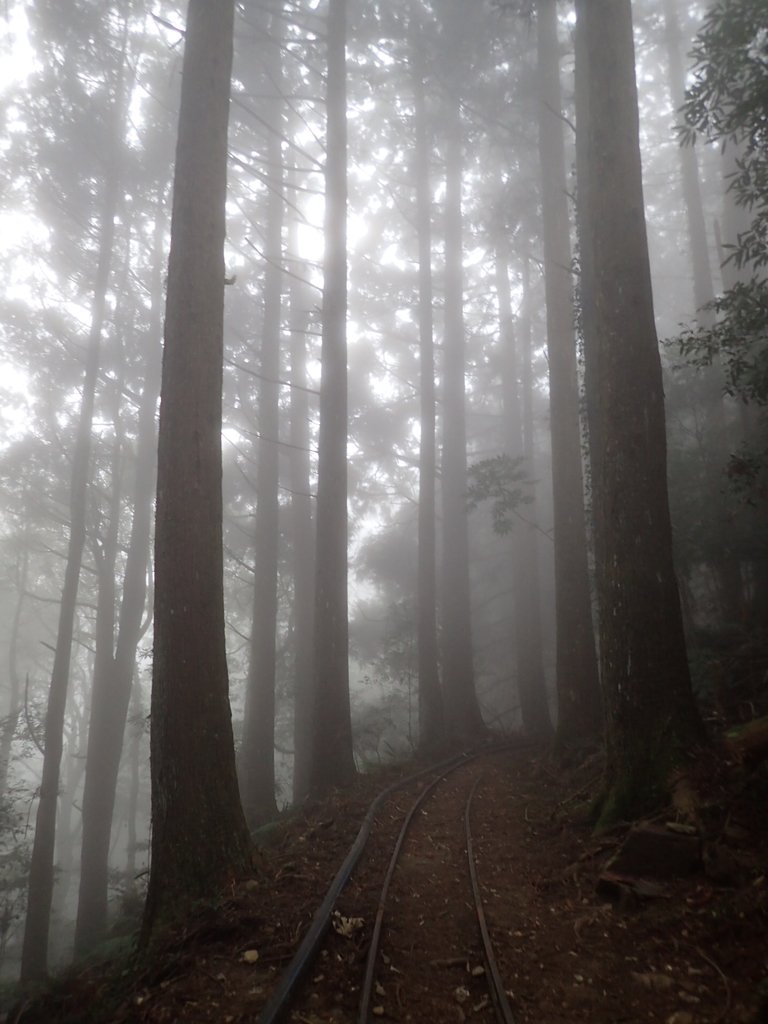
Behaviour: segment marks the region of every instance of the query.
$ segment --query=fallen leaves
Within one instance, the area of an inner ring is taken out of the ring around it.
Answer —
[[[674,987],[674,981],[670,976],[656,972],[645,973],[631,972],[632,978],[646,989],[659,992],[668,991]]]
[[[343,915],[338,911],[334,911],[331,922],[332,926],[336,933],[346,938],[351,938],[364,927],[364,919],[361,917],[347,917]]]

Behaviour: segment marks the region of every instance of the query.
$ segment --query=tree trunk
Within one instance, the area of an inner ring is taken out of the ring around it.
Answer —
[[[702,308],[715,298],[701,191],[697,150],[693,145],[679,146],[679,155],[693,279],[694,304],[701,327],[710,328],[714,323],[714,312]],[[669,73],[668,78],[670,95],[675,111],[680,111],[685,99],[685,70],[681,57],[681,35],[675,0],[664,0],[665,36]]]
[[[278,454],[276,442],[264,439],[274,437],[267,430],[271,417],[259,414],[260,437],[256,479],[257,499],[254,552],[254,588],[250,650],[242,744],[239,766],[244,811],[250,828],[254,829],[277,816],[274,757],[276,628],[278,604],[277,591],[277,569],[279,538],[279,511],[277,486]],[[263,383],[260,391],[263,399],[266,388]],[[262,372],[267,372],[262,360]],[[260,400],[259,410],[265,407]],[[268,447],[274,450],[265,454]]]
[[[144,724],[144,715],[139,686],[134,686],[132,692],[132,708],[129,729],[129,738],[128,758],[130,775],[129,782],[127,818],[126,859],[125,870],[127,891],[133,893],[135,888],[138,847],[137,828],[139,804],[141,743]]]
[[[256,505],[254,544],[254,593],[249,668],[246,686],[245,714],[240,767],[243,807],[250,827],[254,828],[276,817],[274,749],[275,729],[276,634],[278,607],[278,555],[280,540],[279,505],[279,396],[282,283],[282,231],[284,200],[283,162],[281,149],[282,127],[282,98],[280,17],[272,16],[271,31],[264,34],[266,88],[276,90],[265,102],[263,115],[267,128],[268,199],[265,230],[264,317],[262,331],[258,414],[259,434],[256,476]]]
[[[290,524],[293,588],[294,763],[293,780],[293,800],[295,804],[306,799],[311,789],[311,773],[313,654],[313,628],[314,608],[312,592],[315,562],[309,452],[310,437],[309,424],[310,412],[306,365],[307,348],[306,331],[309,321],[309,296],[300,282],[292,277],[290,288],[291,328],[291,373],[289,475],[291,494]],[[296,222],[292,222],[293,234],[292,252],[296,252]]]
[[[718,583],[721,612],[724,621],[738,621],[743,603],[743,585],[740,562],[728,545],[729,513],[723,492],[725,488],[724,468],[729,452],[729,433],[723,396],[724,384],[722,369],[719,359],[714,359],[711,366],[702,368],[703,395],[709,428],[706,449],[702,454],[714,485],[709,513],[714,520],[712,535],[712,568]],[[705,308],[715,297],[700,182],[698,156],[694,145],[679,146],[683,198],[686,212],[690,257],[693,276],[693,294],[697,320],[702,328],[711,329],[715,322],[714,310]],[[685,71],[681,57],[681,32],[674,0],[664,0],[665,38],[668,60],[670,96],[675,110],[680,110],[685,100]]]
[[[547,703],[543,667],[537,549],[534,525],[520,519],[515,524],[512,537],[513,553],[513,628],[519,702],[524,729],[530,737],[545,740],[551,738],[553,731]],[[496,282],[500,322],[500,338],[502,353],[502,375],[504,442],[511,458],[523,455],[526,477],[534,477],[533,458],[532,405],[530,395],[523,392],[531,387],[530,356],[530,323],[525,305],[528,301],[527,267],[524,275],[523,342],[520,361],[518,361],[509,278],[509,255],[506,235],[500,232],[496,247]],[[518,374],[518,366],[522,366],[522,375]]]
[[[451,61],[451,80],[447,88],[444,122],[446,145],[445,238],[445,303],[444,308],[442,504],[443,524],[441,598],[441,647],[446,730],[449,735],[462,738],[480,737],[485,729],[475,691],[470,594],[467,507],[467,477],[465,391],[465,333],[463,311],[462,150],[463,146],[459,91],[461,76],[458,62],[462,14],[457,0],[447,0],[446,21],[446,54]]]
[[[674,571],[667,490],[665,421],[661,369],[654,319],[642,190],[631,9],[630,0],[577,0],[577,95],[580,226],[590,265],[585,294],[585,367],[589,409],[601,671],[607,719],[607,782],[602,821],[634,817],[668,796],[671,774],[703,735],[690,684],[678,590]]]
[[[119,409],[114,418],[116,433],[111,471],[112,487],[107,533],[102,542],[94,544],[98,586],[91,699],[83,797],[80,883],[75,938],[75,955],[81,955],[105,935],[107,920],[108,856],[113,810],[107,771],[115,737],[110,735],[108,720],[112,714],[111,693],[114,675],[116,567],[121,489],[120,472],[122,433],[118,427]],[[121,734],[116,741],[121,747]]]
[[[187,18],[174,188],[160,410],[155,557],[155,638],[151,716],[152,827],[151,865],[142,939],[146,945],[166,920],[180,916],[194,901],[211,897],[225,881],[248,868],[250,841],[239,798],[229,700],[224,623],[222,530],[221,455],[225,219],[228,122],[235,0],[190,0]]]
[[[349,782],[355,775],[349,698],[347,562],[347,355],[346,346],[347,278],[346,228],[347,204],[346,36],[347,0],[329,0],[327,31],[328,64],[327,83],[326,197],[324,227],[325,240],[318,473],[315,611],[315,662],[312,788],[318,793]]]
[[[51,926],[54,931],[54,946],[61,946],[62,933],[69,930],[70,919],[69,906],[69,893],[75,876],[74,865],[75,849],[80,840],[81,820],[75,801],[84,775],[84,761],[78,754],[84,740],[85,717],[80,713],[76,712],[67,718],[68,731],[65,740],[58,805],[54,862],[55,866],[55,876],[51,915]]]
[[[54,855],[57,807],[64,724],[80,573],[86,536],[86,519],[91,448],[91,432],[100,359],[101,337],[106,316],[106,296],[111,266],[115,216],[118,208],[119,190],[120,133],[122,129],[123,79],[121,74],[111,115],[113,119],[113,149],[108,155],[102,202],[98,261],[84,375],[83,393],[73,451],[70,493],[70,530],[54,657],[45,723],[43,765],[30,870],[27,906],[21,965],[22,981],[36,980],[46,975],[49,930],[54,880]]]
[[[544,673],[538,552],[539,541],[535,520],[520,522],[516,532],[516,584],[519,678],[521,693],[521,710],[524,724],[529,734],[541,739],[551,739],[554,733],[548,706]],[[520,322],[520,403],[524,464],[532,479],[536,479],[534,434],[530,279],[529,260],[524,256],[522,266],[522,308]]]
[[[16,589],[18,595],[11,623],[8,651],[8,676],[10,684],[8,710],[0,731],[0,794],[6,794],[8,790],[8,780],[13,742],[18,724],[23,708],[17,653],[22,611],[26,595],[29,560],[29,545],[28,528],[25,523],[22,544],[22,548],[17,565]]]
[[[133,487],[133,516],[118,621],[118,633],[113,657],[113,624],[109,628],[109,660],[95,671],[89,731],[83,806],[83,830],[80,885],[75,935],[75,952],[81,954],[104,937],[107,926],[109,847],[119,769],[138,646],[140,640],[147,593],[147,569],[150,551],[151,524],[156,464],[156,413],[160,382],[160,363],[161,307],[163,292],[163,241],[166,222],[159,202],[155,227],[151,292],[152,302],[149,337],[156,340],[148,346],[146,371],[138,418],[135,472]],[[107,576],[114,580],[114,573],[106,565]]]
[[[413,69],[415,146],[414,151],[414,176],[416,188],[416,218],[419,252],[419,285],[418,308],[420,367],[420,424],[417,593],[417,627],[419,702],[419,748],[425,751],[433,750],[444,737],[444,715],[438,663],[436,555],[436,507],[435,368],[433,332],[432,239],[431,216],[430,151],[428,135],[421,33],[416,26],[412,31],[411,49]]]
[[[570,236],[565,159],[556,0],[539,0],[538,9],[539,147],[542,187],[544,271],[547,319],[547,349],[549,368],[553,495],[556,635],[556,680],[558,700],[557,746],[562,750],[575,742],[598,735],[603,725],[589,583],[580,432],[576,350],[574,332]]]

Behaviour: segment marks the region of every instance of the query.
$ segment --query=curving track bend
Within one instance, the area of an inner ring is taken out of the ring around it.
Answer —
[[[473,797],[504,747],[443,762],[385,791],[375,800],[347,857],[320,906],[298,950],[259,1017],[259,1024],[281,1021],[313,1022],[313,987],[336,978],[338,1014],[330,1019],[368,1024],[372,1021],[500,1022],[514,1024],[514,1015],[496,962],[483,904],[483,866],[476,862],[471,829]]]

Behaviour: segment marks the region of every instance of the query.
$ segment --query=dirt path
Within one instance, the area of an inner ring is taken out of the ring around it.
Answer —
[[[729,880],[700,873],[658,884],[655,899],[640,900],[631,892],[615,906],[596,894],[596,879],[623,836],[594,839],[584,816],[600,774],[595,762],[560,777],[529,751],[485,758],[462,768],[418,812],[391,890],[378,969],[374,1019],[398,1022],[493,1022],[482,970],[484,966],[467,876],[463,821],[467,793],[480,774],[471,817],[477,868],[488,921],[517,1024],[660,1022],[667,1024],[758,1024],[759,986],[768,975],[768,889],[764,875],[768,834],[764,817],[748,807],[731,808],[724,822],[714,823],[718,849],[727,849],[741,867]],[[139,977],[88,971],[63,982],[57,997],[27,1010],[13,1024],[97,1021],[101,1024],[164,1024],[215,1021],[221,1024],[256,1022],[356,832],[370,801],[394,774],[363,779],[355,789],[280,825],[260,856],[258,872],[215,906],[200,912]],[[379,813],[370,847],[336,907],[341,915],[288,1018],[298,1024],[356,1021],[360,985],[381,881],[402,816],[412,799],[412,792],[395,795]]]

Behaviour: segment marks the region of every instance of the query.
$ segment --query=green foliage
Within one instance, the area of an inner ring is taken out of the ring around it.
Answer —
[[[676,340],[683,358],[699,367],[719,359],[724,369],[726,393],[758,406],[768,405],[768,283],[759,272],[768,265],[768,38],[764,0],[718,0],[710,8],[691,50],[693,79],[682,111],[685,122],[680,134],[684,144],[692,144],[697,136],[736,148],[735,170],[728,185],[733,201],[747,212],[751,222],[730,247],[728,259],[744,272],[741,280],[711,304],[717,318],[713,327],[684,330]],[[733,456],[728,472],[731,481],[743,490],[755,487],[765,461],[765,452],[759,448]]]
[[[353,709],[356,757],[365,767],[406,755],[414,749],[418,703],[417,680],[416,612],[410,599],[401,599],[389,603],[382,617],[375,617],[375,606],[363,614],[368,630],[358,618],[351,626],[351,649],[355,660],[367,670],[361,681],[365,686],[354,696]]]
[[[755,503],[768,497],[768,446],[757,450],[743,448],[739,451],[731,454],[727,468],[727,475],[734,493],[751,504]]]
[[[468,493],[470,510],[477,508],[481,502],[489,500],[493,502],[492,507],[493,531],[499,535],[507,535],[512,529],[514,516],[521,505],[532,503],[533,497],[526,491],[534,482],[527,479],[521,467],[524,461],[522,457],[513,458],[503,454],[473,464],[468,470],[469,482]]]
[[[687,91],[683,112],[685,124],[681,130],[682,142],[691,144],[699,133],[708,141],[737,146],[736,172],[732,176],[729,186],[736,204],[748,210],[752,219],[749,228],[741,234],[729,257],[739,266],[756,270],[768,264],[768,31],[763,0],[719,0],[710,8],[690,54],[693,59],[693,80]],[[734,312],[740,313],[745,304],[747,317],[763,309],[762,326],[765,330],[765,282],[754,280],[748,287],[764,294],[747,303],[744,292],[734,300]],[[719,311],[725,316],[731,315],[727,305]]]
[[[18,787],[13,787],[9,793],[0,796],[0,962],[4,958],[7,948],[13,941],[26,910],[27,882],[29,868],[30,848],[24,837],[23,822],[16,799],[21,795]]]
[[[687,328],[675,339],[684,360],[696,366],[708,366],[719,357],[725,374],[725,389],[727,394],[760,405],[768,405],[768,288],[765,283],[754,278],[750,283],[739,282],[711,304],[719,318],[712,328]]]

